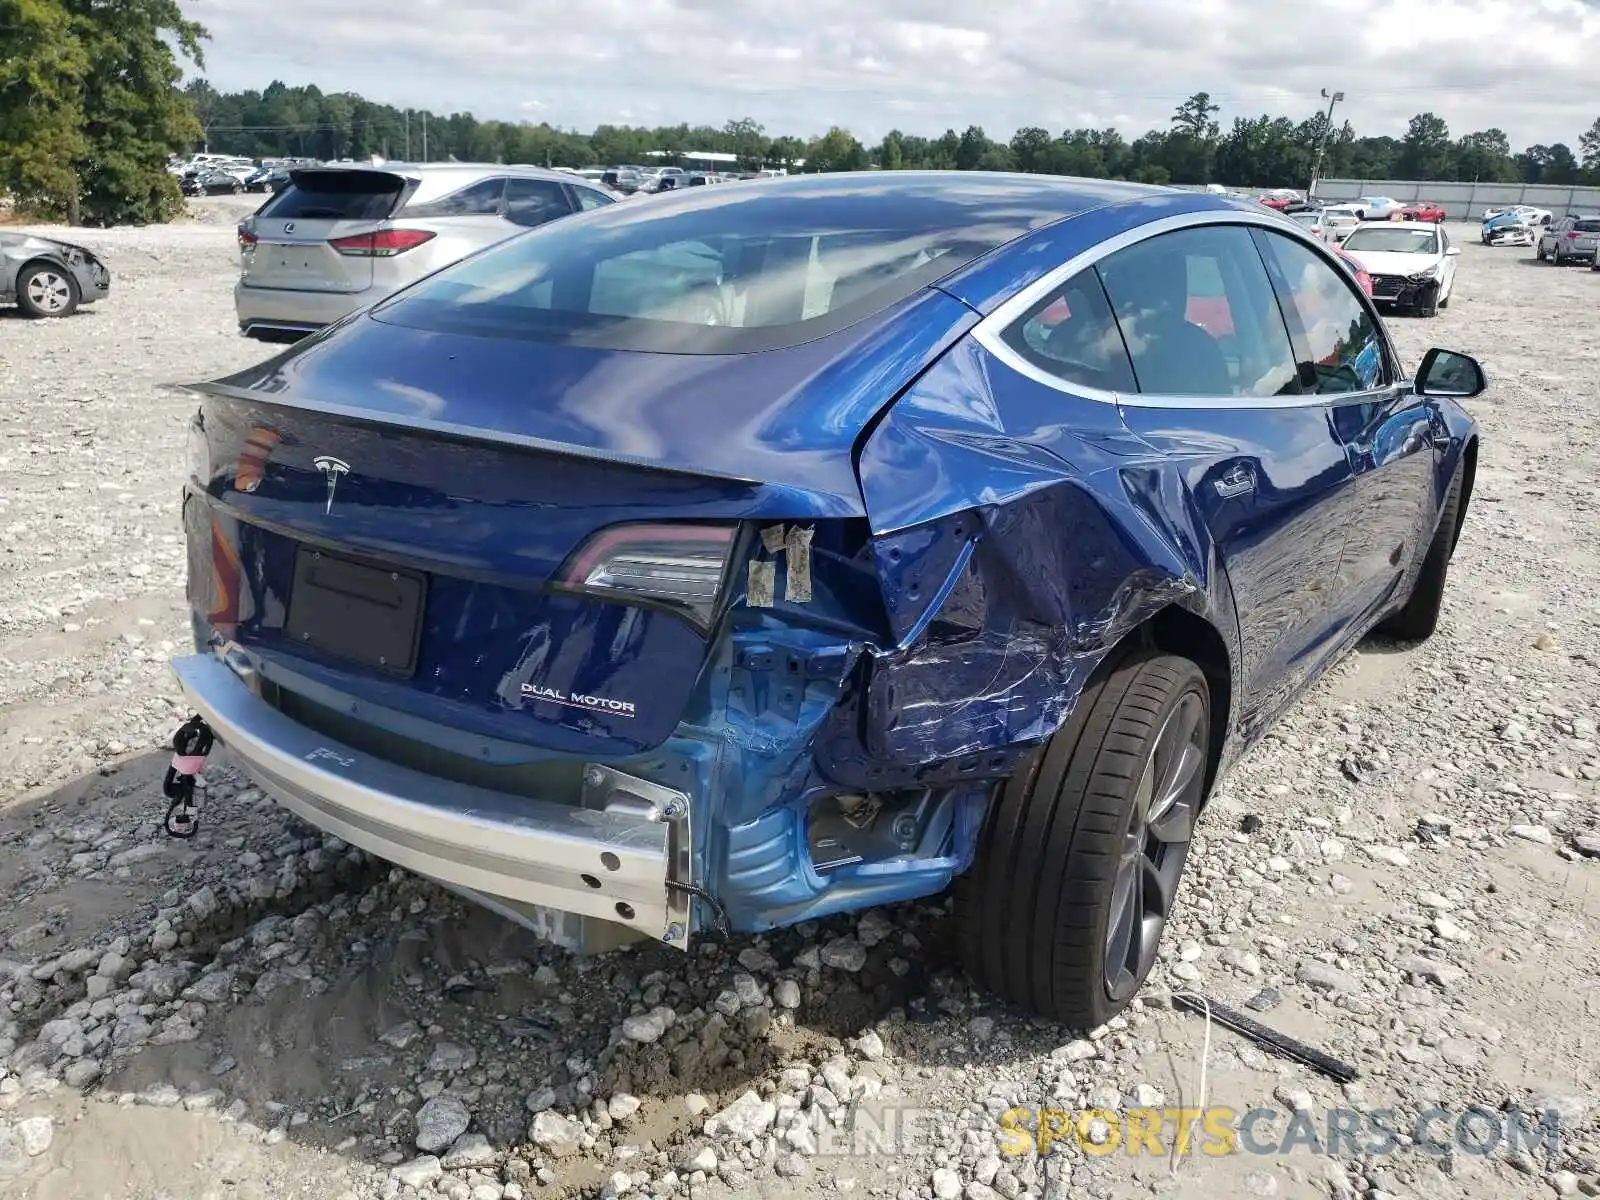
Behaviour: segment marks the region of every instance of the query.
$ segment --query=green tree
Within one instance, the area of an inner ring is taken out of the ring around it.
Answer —
[[[164,169],[168,154],[201,136],[200,125],[178,87],[182,73],[175,50],[197,64],[203,63],[200,42],[206,31],[197,23],[184,19],[177,0],[118,0],[113,5],[94,0],[64,0],[90,62],[83,83],[83,108],[89,153],[81,171],[83,219],[105,224],[167,220],[182,207],[182,198],[174,178]]]
[[[990,148],[991,144],[983,129],[978,126],[969,126],[959,139],[955,154],[955,168],[962,170],[973,170],[977,168]]]
[[[1494,182],[1507,181],[1515,178],[1515,168],[1511,155],[1509,142],[1504,132],[1497,127],[1464,135],[1458,142],[1455,151],[1455,177],[1460,180]]]
[[[1214,116],[1220,112],[1220,107],[1212,102],[1209,92],[1196,92],[1179,105],[1171,119],[1171,124],[1177,127],[1178,131],[1198,140],[1214,139],[1219,131]]]
[[[1011,139],[1010,148],[1017,169],[1028,172],[1046,172],[1049,168],[1053,138],[1046,129],[1035,126],[1019,129]]]
[[[860,170],[867,166],[867,156],[864,148],[854,136],[842,128],[835,126],[828,133],[812,142],[806,149],[806,167],[808,171],[836,172]]]
[[[1401,178],[1409,180],[1437,180],[1449,178],[1453,162],[1453,149],[1446,122],[1435,114],[1429,112],[1415,115],[1409,122],[1407,132],[1402,142],[1397,168]]]
[[[57,0],[0,0],[0,29],[5,30],[7,49],[0,57],[0,190],[9,191],[23,208],[51,215],[76,214],[80,188],[79,170],[87,158],[89,143],[83,133],[82,80],[88,68],[87,52],[75,34],[68,14]]]
[[[1579,141],[1583,167],[1592,172],[1600,172],[1600,118],[1597,118],[1587,131],[1580,135]]]

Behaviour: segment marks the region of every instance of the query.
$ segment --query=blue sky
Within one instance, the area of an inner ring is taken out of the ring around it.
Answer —
[[[1164,124],[1182,97],[1204,88],[1222,104],[1224,128],[1234,115],[1268,112],[1302,118],[1318,106],[1321,87],[1345,91],[1347,99],[1337,112],[1364,133],[1400,135],[1410,114],[1430,109],[1445,117],[1454,135],[1497,125],[1514,145],[1576,140],[1600,113],[1600,5],[1584,0],[1103,0],[810,0],[803,4],[673,0],[181,0],[185,11],[210,29],[205,75],[220,89],[262,88],[273,79],[352,91],[390,103],[588,129],[599,123],[715,123],[750,115],[774,133],[815,134],[837,122],[869,142],[893,127],[928,135],[977,123],[998,139],[1029,123],[1051,128],[1115,125],[1131,135]]]

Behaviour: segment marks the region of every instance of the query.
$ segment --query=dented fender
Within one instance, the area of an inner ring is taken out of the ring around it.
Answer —
[[[900,770],[1037,744],[1063,724],[1095,669],[1122,639],[1168,606],[1177,605],[1212,624],[1235,659],[1239,632],[1224,569],[1183,481],[1151,447],[1128,430],[1115,406],[1040,388],[1001,365],[969,339],[941,359],[892,406],[860,450],[859,471],[892,643],[866,648],[857,712],[843,707],[841,720],[859,722],[855,758],[838,752],[840,738],[824,739],[832,770],[854,779],[864,763]],[[1013,755],[993,759],[996,774],[1010,769]]]

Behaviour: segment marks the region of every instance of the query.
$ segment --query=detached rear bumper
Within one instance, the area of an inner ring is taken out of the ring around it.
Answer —
[[[173,669],[188,699],[266,793],[311,824],[384,859],[503,906],[535,905],[610,921],[680,948],[688,945],[688,895],[667,882],[687,879],[689,829],[687,798],[669,789],[601,770],[605,807],[587,807],[538,800],[439,780],[335,742],[279,713],[248,685],[249,671],[237,672],[209,653],[174,660]]]

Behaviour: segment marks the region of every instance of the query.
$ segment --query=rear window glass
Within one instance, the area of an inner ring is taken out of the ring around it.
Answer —
[[[1055,216],[992,196],[878,190],[860,183],[818,193],[716,188],[672,200],[608,206],[513,239],[419,282],[374,310],[380,320],[415,328],[613,348],[689,353],[742,353],[796,344],[836,331],[909,296],[927,284]]]
[[[402,178],[385,173],[349,171],[299,171],[293,173],[290,183],[263,206],[257,216],[288,219],[382,220],[391,214],[404,186]]]
[[[1600,219],[1582,219],[1577,221],[1574,227],[1576,231],[1586,233],[1600,233]]]

